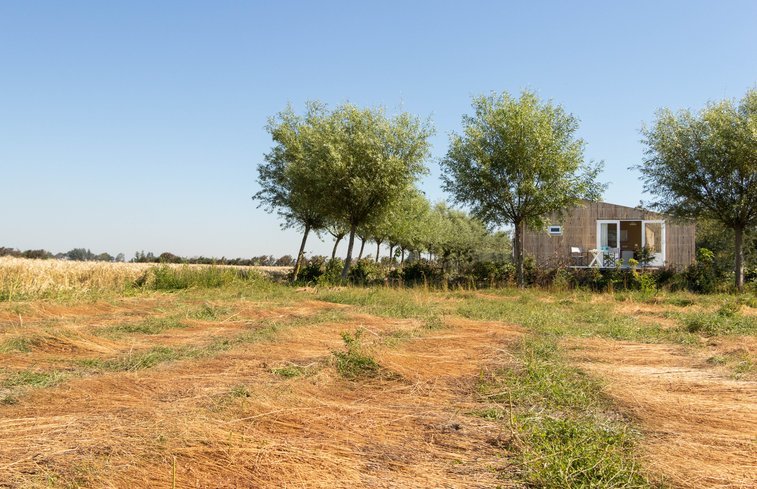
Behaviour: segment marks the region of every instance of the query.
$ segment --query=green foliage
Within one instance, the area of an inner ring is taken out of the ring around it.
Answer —
[[[0,353],[19,352],[27,353],[31,351],[33,347],[39,345],[41,341],[40,337],[33,336],[29,337],[25,336],[17,336],[8,339],[1,343],[0,344]]]
[[[261,281],[262,277],[257,273],[249,269],[211,266],[193,267],[186,265],[178,267],[166,265],[160,265],[149,269],[135,282],[136,286],[154,290],[178,290],[192,288],[213,288],[225,286],[235,283]]]
[[[728,100],[709,104],[696,115],[687,110],[676,113],[666,109],[659,111],[652,127],[643,129],[644,141],[648,148],[643,163],[637,167],[641,172],[645,190],[656,196],[653,207],[680,216],[715,220],[734,231],[735,257],[734,267],[736,287],[743,288],[743,236],[745,230],[757,224],[757,133],[754,128],[757,123],[757,89],[749,89],[738,105]]]
[[[705,248],[700,248],[697,252],[697,261],[686,268],[683,274],[684,285],[689,291],[700,293],[712,293],[717,290],[722,280],[722,276],[718,271],[715,265],[713,253],[709,250]]]
[[[507,423],[518,433],[513,444],[520,467],[520,476],[529,487],[563,488],[568,487],[648,487],[649,483],[640,472],[634,452],[636,434],[610,410],[610,404],[601,394],[600,386],[577,369],[568,365],[561,356],[555,338],[541,334],[525,337],[515,355],[518,364],[517,368],[504,368],[480,379],[479,391],[483,398],[511,408],[508,417],[500,409],[490,409],[472,414]]]
[[[54,370],[48,372],[42,371],[21,370],[12,373],[4,380],[0,384],[0,386],[7,388],[29,387],[30,388],[41,388],[50,387],[56,385],[65,379],[67,375],[63,372]]]
[[[593,419],[550,417],[530,417],[523,421],[519,428],[523,434],[526,445],[521,454],[521,460],[525,469],[524,478],[529,487],[552,488],[645,488],[651,486],[640,471],[639,463],[633,452],[636,434],[623,424]]]
[[[380,366],[371,356],[366,353],[361,341],[364,330],[358,329],[352,334],[345,332],[341,334],[347,351],[336,351],[332,352],[336,362],[336,370],[345,378],[351,380],[356,380],[360,378],[371,377],[377,376],[380,372]]]
[[[126,334],[140,334],[153,335],[158,334],[170,329],[183,328],[187,326],[175,318],[155,318],[153,317],[137,323],[127,323],[97,329],[98,334],[116,337]]]
[[[296,365],[288,365],[286,366],[272,369],[272,373],[280,376],[286,378],[293,378],[298,377],[304,375],[306,368]]]
[[[476,97],[473,101],[474,115],[463,117],[463,135],[452,134],[447,155],[442,161],[444,188],[452,194],[456,202],[471,207],[474,216],[493,227],[511,223],[515,226],[516,262],[518,283],[523,284],[523,259],[520,250],[520,239],[523,226],[542,226],[547,215],[579,204],[581,199],[598,199],[604,187],[595,180],[602,166],[590,166],[583,163],[584,141],[575,137],[578,127],[578,120],[550,102],[542,103],[533,92],[524,91],[518,100],[506,94]]]
[[[350,281],[354,284],[359,284],[364,285],[369,284],[382,283],[387,276],[388,270],[382,265],[377,263],[373,260],[367,259],[361,259],[356,262],[354,266],[350,269],[349,276]]]
[[[683,317],[683,324],[686,331],[705,336],[713,336],[734,334],[753,335],[757,332],[757,319],[750,316],[743,316],[738,314],[738,306],[725,303],[716,313],[707,313],[705,312],[689,314]]]

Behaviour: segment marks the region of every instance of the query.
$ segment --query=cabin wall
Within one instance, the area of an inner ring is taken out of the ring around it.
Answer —
[[[678,269],[685,268],[695,259],[695,226],[691,224],[673,222],[670,217],[647,211],[607,203],[597,202],[569,210],[561,217],[555,214],[550,219],[550,224],[562,226],[562,236],[550,236],[545,229],[539,230],[525,229],[524,234],[524,255],[533,257],[540,266],[553,267],[570,264],[570,247],[579,247],[584,253],[596,247],[596,220],[664,220],[666,224],[666,264]]]

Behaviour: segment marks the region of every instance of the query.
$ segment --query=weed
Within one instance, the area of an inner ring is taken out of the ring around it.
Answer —
[[[288,365],[286,366],[277,368],[273,368],[271,371],[275,374],[285,378],[292,378],[299,377],[305,374],[307,368],[297,365]]]
[[[337,371],[346,379],[353,380],[364,377],[373,377],[379,374],[380,370],[380,366],[372,357],[365,353],[364,349],[361,343],[361,338],[364,330],[358,329],[352,334],[345,332],[342,333],[342,338],[346,347],[346,351],[336,351],[332,352],[335,358]]]
[[[248,398],[252,396],[248,388],[245,385],[241,384],[234,387],[230,390],[229,395],[234,398]]]

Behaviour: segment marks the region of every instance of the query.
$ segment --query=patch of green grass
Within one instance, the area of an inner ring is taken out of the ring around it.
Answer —
[[[673,305],[679,307],[688,307],[695,304],[697,302],[691,298],[685,297],[677,297],[673,296],[675,297],[670,297],[665,300],[665,304]]]
[[[345,378],[351,380],[356,380],[360,378],[371,377],[377,376],[380,372],[381,367],[373,358],[364,351],[361,341],[363,330],[359,329],[352,334],[348,332],[342,332],[342,338],[346,347],[346,351],[336,351],[332,352],[335,359],[336,368],[340,375]]]
[[[639,488],[651,486],[638,467],[634,450],[637,434],[613,411],[611,402],[601,395],[601,385],[570,365],[563,357],[555,336],[533,334],[525,337],[514,352],[515,365],[497,370],[479,379],[478,389],[482,399],[498,405],[470,414],[507,423],[516,434],[511,449],[515,450],[522,480],[529,487],[563,488],[568,487],[619,487]]]
[[[220,306],[208,303],[204,303],[203,305],[187,313],[187,318],[210,321],[227,318],[231,315],[231,309],[228,307]]]
[[[284,378],[294,378],[302,376],[308,371],[305,367],[297,365],[287,365],[285,366],[271,369],[271,372],[275,374]]]
[[[268,280],[253,270],[246,268],[215,266],[198,266],[194,267],[186,265],[178,267],[174,267],[166,265],[162,265],[149,268],[136,282],[136,286],[151,290],[163,290],[172,291],[193,288],[216,288],[244,282],[260,282]]]
[[[485,408],[471,411],[465,414],[489,420],[501,420],[506,419],[507,415],[506,410],[499,408]]]
[[[440,315],[431,315],[424,318],[423,323],[424,328],[431,331],[443,329],[445,326],[443,319]]]
[[[149,318],[143,322],[130,323],[126,323],[98,329],[97,333],[103,335],[113,337],[118,337],[127,334],[140,334],[153,335],[158,334],[170,329],[185,328],[188,326],[176,318]]]
[[[42,371],[21,370],[12,373],[4,379],[1,385],[6,388],[17,388],[21,387],[36,388],[42,388],[54,386],[64,380],[67,376],[64,372],[56,371],[50,371],[48,372]]]
[[[757,318],[738,315],[729,306],[724,313],[722,309],[715,313],[708,313],[704,312],[689,314],[682,317],[683,329],[688,332],[705,336],[732,335],[753,335],[757,334]]]
[[[99,371],[131,371],[151,368],[161,363],[186,358],[187,349],[177,349],[160,346],[145,351],[133,352],[116,358],[106,359],[86,359],[78,362],[82,367]]]
[[[611,303],[569,302],[547,303],[535,300],[522,301],[500,300],[472,296],[457,306],[457,313],[464,317],[476,320],[492,320],[518,324],[539,334],[555,336],[574,336],[585,337],[594,336],[622,340],[649,342],[658,342],[667,341],[684,344],[698,344],[698,336],[688,331],[674,328],[666,328],[640,321],[635,317],[615,311]],[[534,293],[526,291],[524,294]]]
[[[622,423],[600,422],[594,418],[570,417],[531,416],[516,420],[523,447],[520,453],[520,460],[524,470],[524,481],[529,487],[552,488],[643,488],[651,486],[640,470],[634,451],[634,443],[638,435]]]
[[[7,339],[2,343],[0,343],[0,353],[22,352],[27,353],[31,351],[33,347],[39,345],[41,342],[41,338],[34,336],[30,337],[24,336],[18,336]]]
[[[399,318],[413,318],[424,317],[434,313],[441,307],[437,300],[438,294],[421,290],[415,290],[384,288],[363,288],[351,287],[319,292],[317,299],[328,302],[353,305],[363,312],[377,316]]]

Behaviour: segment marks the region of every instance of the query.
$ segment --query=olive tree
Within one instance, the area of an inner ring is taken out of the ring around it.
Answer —
[[[450,135],[450,147],[442,163],[444,188],[451,193],[455,201],[470,208],[473,215],[492,227],[509,224],[514,226],[514,248],[517,282],[523,286],[523,261],[522,238],[524,226],[543,227],[547,215],[579,204],[582,199],[597,200],[605,188],[595,180],[602,166],[585,163],[583,157],[584,141],[576,137],[578,121],[561,107],[550,102],[541,102],[534,93],[525,90],[518,99],[506,93],[475,97],[473,101],[474,114],[463,116],[463,133]]]
[[[728,100],[709,104],[696,115],[687,109],[676,114],[666,109],[659,111],[651,127],[641,129],[647,148],[643,162],[637,167],[641,172],[645,190],[656,196],[656,201],[651,203],[654,208],[679,216],[712,219],[734,231],[734,258],[735,284],[740,290],[744,284],[744,232],[757,224],[757,89],[750,89],[738,103]]]

